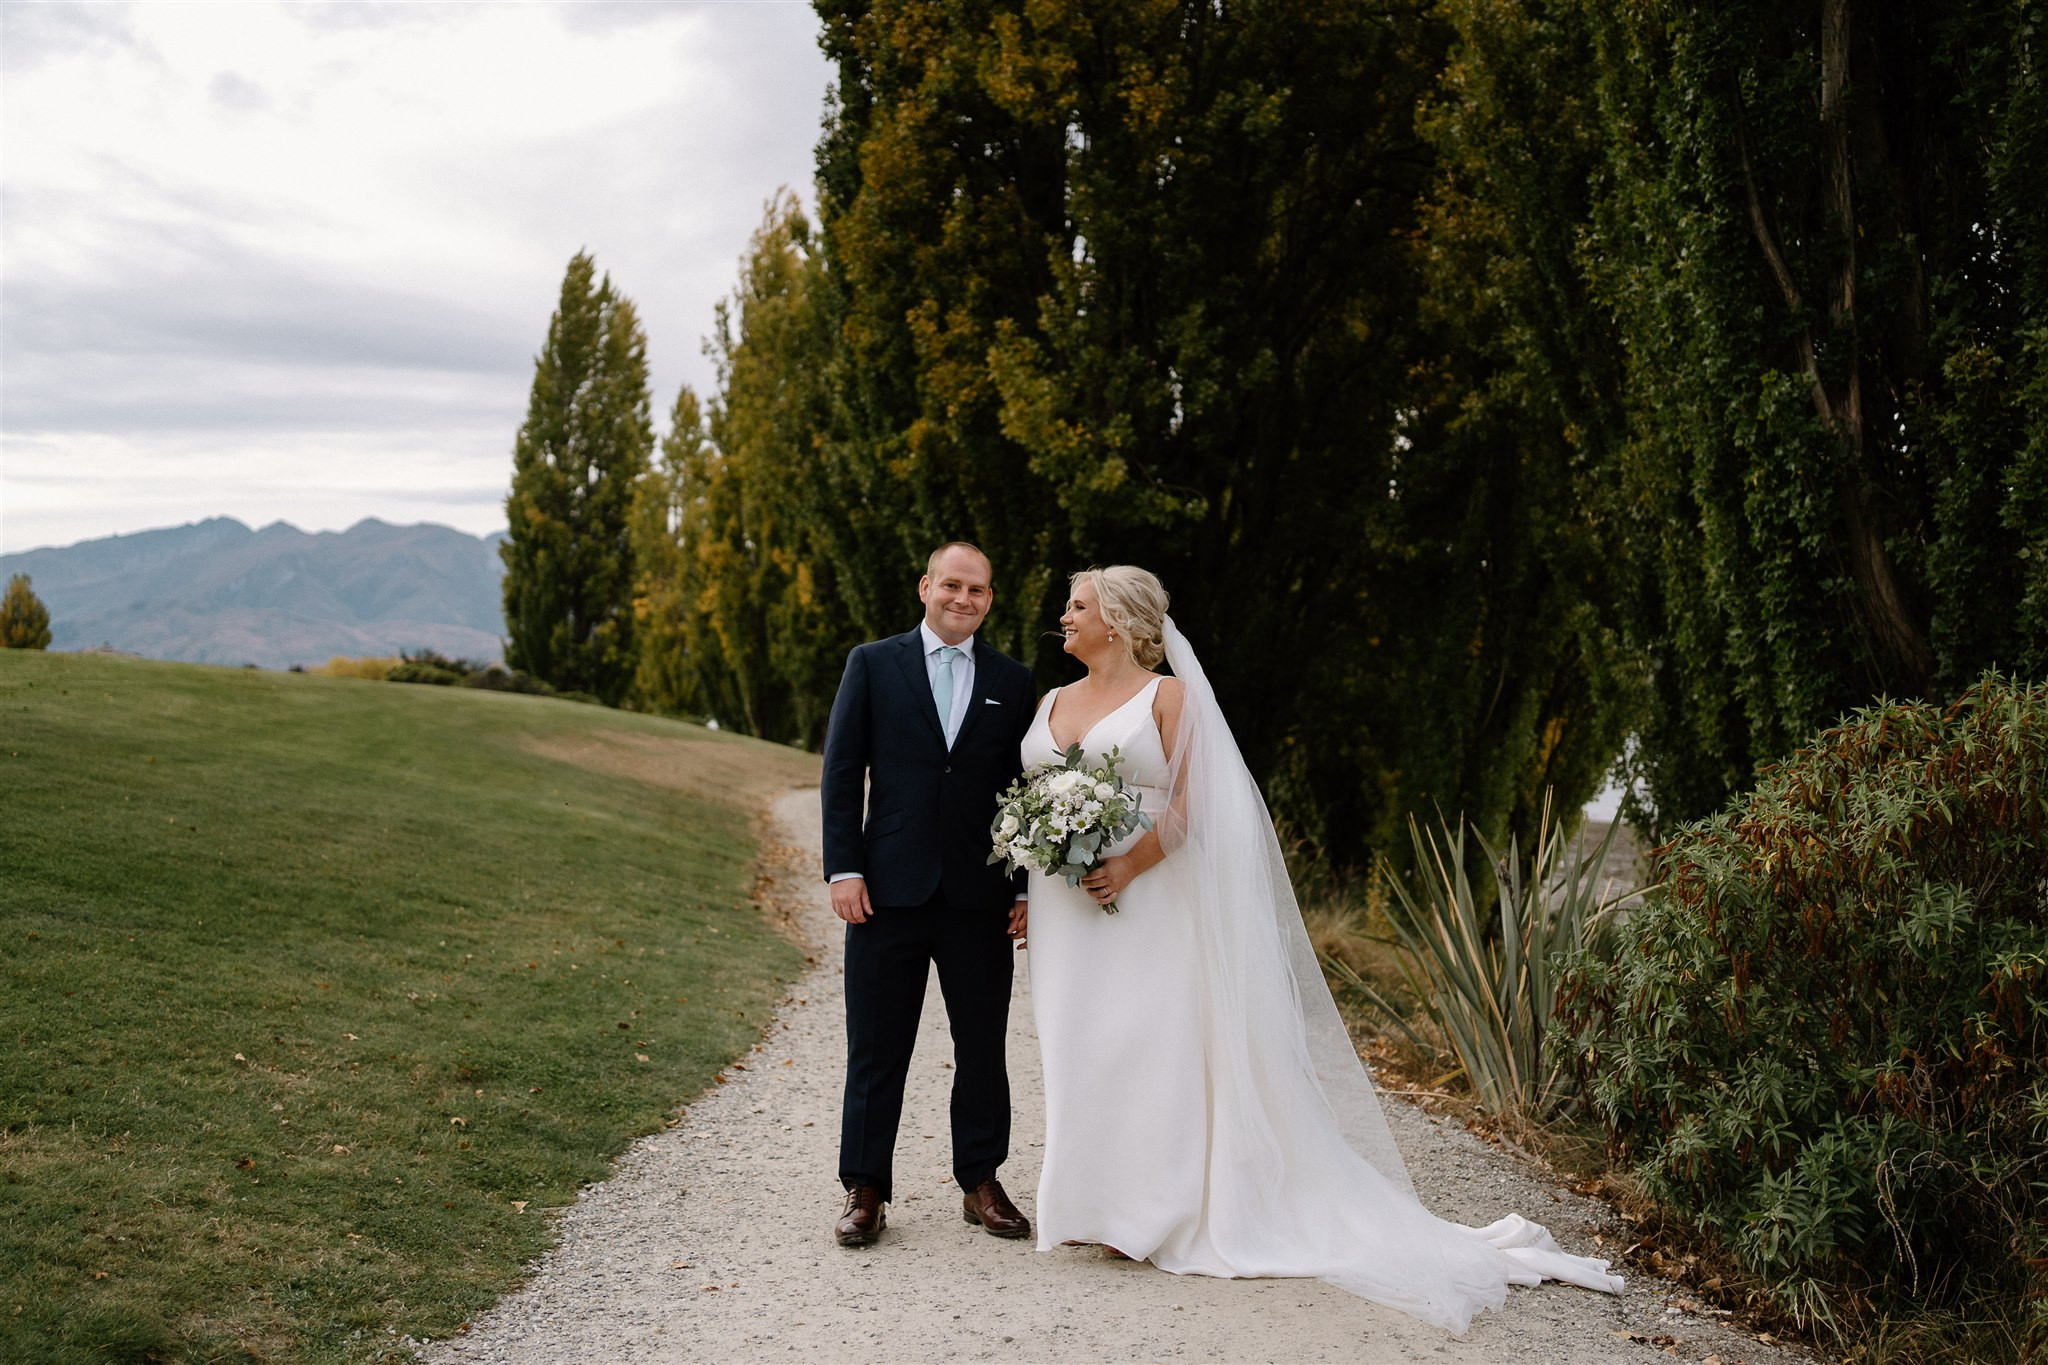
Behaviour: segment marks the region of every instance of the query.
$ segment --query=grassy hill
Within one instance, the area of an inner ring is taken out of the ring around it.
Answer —
[[[102,658],[0,651],[0,1177],[0,1359],[375,1359],[405,1334],[445,1336],[509,1285],[549,1240],[543,1211],[567,1204],[629,1139],[657,1127],[750,1043],[798,957],[745,900],[760,799],[816,778],[816,761],[799,752],[667,721],[523,696]]]

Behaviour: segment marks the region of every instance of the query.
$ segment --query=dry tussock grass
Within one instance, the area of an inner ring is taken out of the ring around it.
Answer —
[[[324,664],[305,669],[308,674],[373,681],[382,681],[403,662],[400,658],[369,657],[355,658],[336,656]]]
[[[527,736],[521,743],[528,752],[559,762],[706,799],[728,799],[737,792],[760,804],[794,787],[818,784],[820,777],[820,758],[803,751],[748,738],[677,727],[676,733],[660,734],[617,732]]]

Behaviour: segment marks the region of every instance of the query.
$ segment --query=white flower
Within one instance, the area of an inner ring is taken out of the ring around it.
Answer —
[[[1069,769],[1055,773],[1047,782],[1047,790],[1056,796],[1065,796],[1088,780],[1086,775],[1078,771]]]
[[[1000,837],[1007,839],[1016,834],[1020,827],[1020,823],[1016,815],[1012,813],[1005,813],[1002,820],[1000,832]]]
[[[1097,801],[1105,802],[1115,795],[1115,789],[1110,783],[1100,782],[1093,787],[1093,794]]]

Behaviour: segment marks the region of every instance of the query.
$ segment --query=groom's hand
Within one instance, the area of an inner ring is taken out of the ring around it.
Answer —
[[[830,884],[831,906],[838,917],[851,924],[865,923],[873,913],[864,878],[851,877]]]
[[[1017,949],[1025,949],[1027,945],[1028,906],[1027,900],[1019,899],[1014,903],[1009,917],[1008,934]]]

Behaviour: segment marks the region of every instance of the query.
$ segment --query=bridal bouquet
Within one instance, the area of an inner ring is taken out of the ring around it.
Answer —
[[[991,828],[994,847],[988,863],[1006,862],[1010,871],[1028,867],[1049,875],[1062,875],[1071,887],[1119,840],[1139,830],[1152,828],[1152,820],[1140,810],[1142,795],[1129,789],[1116,771],[1122,756],[1113,747],[1101,766],[1090,767],[1078,743],[1067,748],[1062,761],[1039,766],[1020,777],[999,799],[997,817]],[[1106,913],[1116,913],[1118,907],[1112,901],[1102,906]]]

